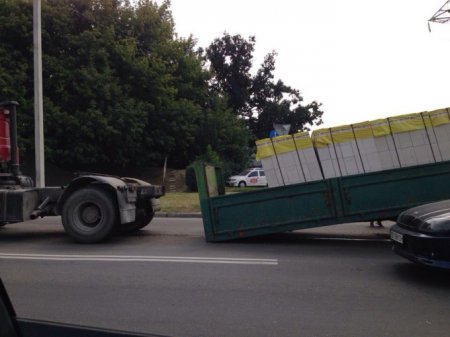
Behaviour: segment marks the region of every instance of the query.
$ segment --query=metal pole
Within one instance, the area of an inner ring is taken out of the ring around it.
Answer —
[[[45,169],[44,146],[43,117],[43,105],[42,74],[42,58],[41,35],[41,0],[33,0],[33,39],[34,61],[34,106],[35,128],[35,153],[36,187],[45,187]]]

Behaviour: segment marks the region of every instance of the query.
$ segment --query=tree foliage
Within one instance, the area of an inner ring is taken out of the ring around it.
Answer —
[[[176,38],[169,0],[159,5],[149,0],[141,0],[135,3],[117,0],[43,0],[42,5],[42,19],[44,118],[46,145],[46,158],[51,162],[72,167],[95,165],[161,165],[167,155],[172,167],[184,167],[209,149],[216,152],[223,162],[230,162],[241,167],[248,156],[248,135],[243,124],[234,118],[232,112],[215,91],[209,90],[210,73],[204,67],[203,60],[195,49],[195,41],[191,38],[184,39]],[[19,128],[21,148],[27,151],[33,148],[33,84],[32,5],[30,1],[1,0],[0,8],[0,100],[12,99],[20,102]]]
[[[266,55],[256,74],[252,76],[254,46],[256,42],[255,37],[251,37],[247,40],[241,36],[225,33],[221,38],[217,38],[206,50],[206,57],[210,63],[210,67],[214,76],[212,86],[216,92],[226,95],[229,107],[243,120],[256,138],[263,138],[268,136],[269,131],[273,129],[273,123],[290,124],[293,132],[307,129],[309,125],[318,125],[322,123],[321,117],[323,113],[320,109],[321,104],[314,101],[302,106],[303,99],[299,91],[287,85],[281,80],[275,81],[274,76],[276,52],[272,52]]]
[[[42,0],[42,29],[45,148],[47,161],[74,169],[92,166],[124,166],[132,165],[161,166],[167,156],[171,167],[181,168],[198,159],[223,163],[226,174],[241,170],[248,161],[252,150],[250,139],[266,137],[274,122],[292,124],[292,130],[299,130],[321,122],[320,103],[314,102],[303,106],[300,92],[274,79],[276,53],[268,53],[257,72],[252,75],[255,38],[244,39],[239,35],[232,36],[227,34],[215,40],[205,51],[197,49],[194,38],[178,38],[175,33],[175,25],[168,0],[160,4],[150,0]],[[32,2],[23,0],[0,0],[0,100],[19,100],[19,142],[22,151],[31,151],[34,145],[33,92],[33,59]]]

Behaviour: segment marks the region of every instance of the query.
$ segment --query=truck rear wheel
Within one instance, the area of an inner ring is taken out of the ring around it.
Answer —
[[[101,241],[105,239],[112,233],[115,226],[118,222],[118,213],[116,205],[112,197],[108,191],[103,188],[96,186],[87,186],[76,191],[70,195],[64,204],[62,214],[62,221],[65,231],[73,238],[77,241],[83,243],[92,243]]]

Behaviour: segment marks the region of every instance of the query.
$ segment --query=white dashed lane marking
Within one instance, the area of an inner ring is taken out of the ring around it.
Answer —
[[[29,260],[61,261],[97,261],[120,262],[163,262],[186,263],[198,263],[221,264],[235,264],[258,265],[278,265],[278,259],[264,259],[242,258],[204,257],[187,257],[165,256],[131,256],[109,255],[61,255],[39,254],[18,254],[0,253],[0,259]]]

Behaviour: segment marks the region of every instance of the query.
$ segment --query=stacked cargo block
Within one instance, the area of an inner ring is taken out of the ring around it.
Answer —
[[[308,132],[302,132],[294,135],[287,135],[264,139],[257,141],[257,157],[261,162],[265,172],[269,187],[274,187],[324,179],[323,178],[321,167],[317,158],[316,152]]]
[[[405,167],[436,162],[435,161],[430,142],[426,130],[424,121],[421,113],[411,114],[392,117],[388,119],[391,130],[393,135],[394,141],[401,167]]]
[[[390,169],[399,168],[400,164],[393,137],[389,123],[388,119],[377,119],[370,122],[374,139],[376,150],[379,162],[380,168],[379,170],[386,170]]]
[[[322,171],[311,139],[308,132],[301,132],[293,135],[294,142],[296,147],[298,156],[303,170],[306,181],[314,181],[323,179]]]
[[[264,139],[256,141],[257,151],[257,159],[261,161],[264,169],[268,185],[268,187],[275,187],[284,185],[283,179],[279,165],[271,139],[267,138],[268,139]]]
[[[329,129],[320,129],[312,132],[312,140],[317,153],[318,159],[321,165],[324,178],[332,178],[341,176],[341,174],[339,166],[335,148],[332,139],[331,133]]]
[[[450,123],[449,108],[445,109],[441,109],[429,112],[429,115],[437,145],[437,150],[438,156],[436,159],[437,161],[441,160],[445,161],[450,160]]]
[[[348,125],[336,127],[330,129],[330,131],[335,150],[338,163],[340,170],[341,175],[344,176],[357,174],[364,173],[363,167],[356,140],[353,131],[352,127]]]
[[[364,172],[371,172],[378,171],[382,170],[382,167],[380,158],[376,144],[375,139],[370,122],[363,122],[361,123],[353,124],[352,127],[355,138],[361,159],[362,164]]]
[[[437,140],[436,133],[433,127],[431,119],[430,112],[421,112],[422,116],[425,126],[427,134],[433,154],[433,156],[436,162],[442,161],[442,157],[438,142]]]
[[[285,135],[272,138],[273,145],[283,180],[284,184],[286,185],[298,183],[305,182],[305,175],[302,168],[296,148],[293,137],[290,135]]]

